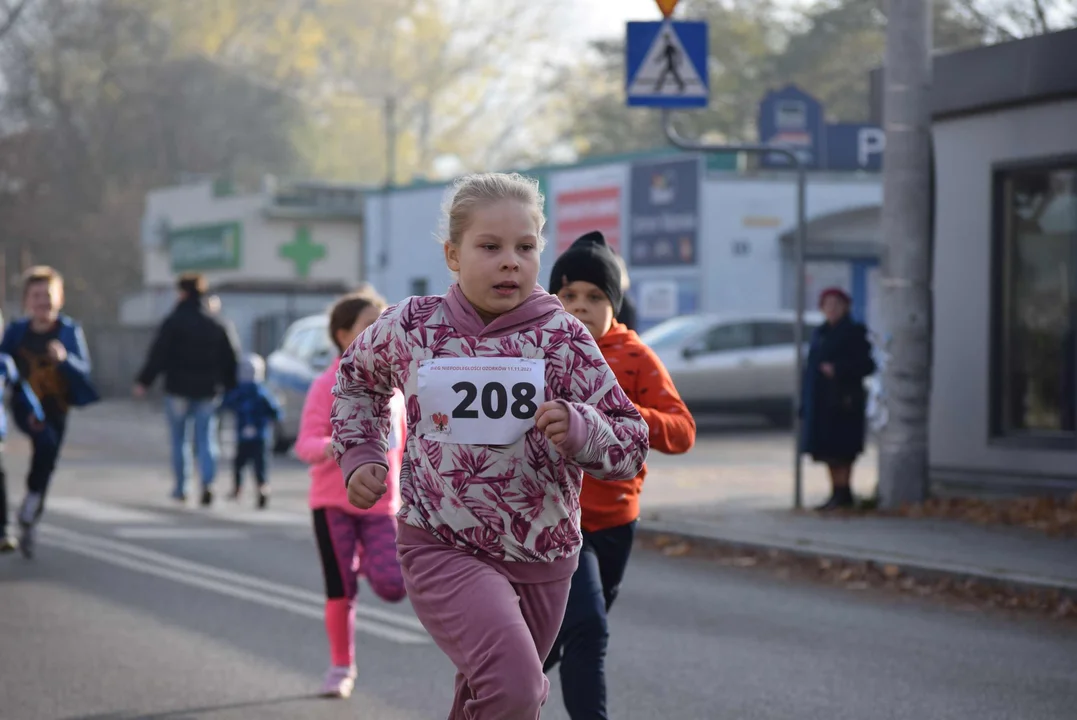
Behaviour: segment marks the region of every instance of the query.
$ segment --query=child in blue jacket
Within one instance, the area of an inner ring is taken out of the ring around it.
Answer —
[[[15,321],[8,326],[0,343],[0,352],[11,357],[20,376],[32,390],[43,412],[43,419],[37,417],[26,393],[16,393],[12,399],[12,411],[16,426],[29,437],[32,445],[32,456],[27,479],[27,492],[17,516],[21,530],[19,547],[28,559],[33,553],[34,529],[43,511],[47,492],[60,452],[66,428],[69,408],[88,405],[100,399],[90,380],[90,359],[83,332],[78,322],[60,313],[64,300],[62,275],[49,266],[35,266],[24,274],[23,301],[26,317]]]
[[[12,403],[30,408],[35,419],[39,422],[44,422],[44,413],[33,391],[25,381],[20,380],[17,368],[11,356],[0,352],[0,397],[9,386],[12,390]],[[6,486],[6,475],[2,462],[2,453],[0,453],[0,554],[12,552],[20,546],[17,539],[7,533],[8,509]],[[7,414],[0,406],[0,448],[7,435]]]
[[[267,472],[273,423],[281,421],[283,415],[280,404],[264,384],[265,372],[265,362],[258,354],[248,354],[240,363],[237,374],[238,385],[227,393],[221,403],[221,410],[229,410],[234,413],[237,433],[234,466],[234,487],[230,498],[238,500],[242,486],[242,473],[247,464],[253,465],[257,488],[257,504],[259,509],[266,509],[269,491]]]

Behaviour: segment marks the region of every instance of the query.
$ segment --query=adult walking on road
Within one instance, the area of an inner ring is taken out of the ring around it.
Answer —
[[[209,309],[204,301],[207,283],[201,274],[184,274],[178,280],[179,301],[160,327],[134,387],[135,397],[142,397],[158,376],[163,374],[166,394],[165,405],[171,436],[171,450],[175,483],[172,498],[186,502],[186,485],[190,455],[196,454],[202,485],[201,502],[203,506],[211,506],[213,498],[212,486],[216,473],[218,446],[216,409],[218,396],[235,387],[238,362],[237,342],[221,320]],[[188,428],[193,425],[193,451],[188,442]]]

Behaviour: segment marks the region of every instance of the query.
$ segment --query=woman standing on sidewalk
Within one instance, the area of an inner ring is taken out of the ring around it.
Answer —
[[[801,452],[811,455],[814,461],[827,464],[832,486],[832,495],[818,510],[826,511],[854,506],[854,499],[851,489],[851,474],[853,463],[864,450],[866,398],[864,379],[876,371],[865,326],[850,317],[851,297],[841,288],[829,288],[820,293],[819,306],[827,320],[813,334],[803,381]]]

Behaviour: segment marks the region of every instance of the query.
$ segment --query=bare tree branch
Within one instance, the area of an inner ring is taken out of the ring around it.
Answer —
[[[1042,34],[1050,33],[1050,29],[1045,10],[1042,0],[1033,0],[1033,4],[1036,15],[1039,22],[1039,32]]]
[[[3,38],[15,25],[23,11],[29,6],[32,0],[21,0],[13,7],[7,8],[7,15],[0,27],[0,38]]]

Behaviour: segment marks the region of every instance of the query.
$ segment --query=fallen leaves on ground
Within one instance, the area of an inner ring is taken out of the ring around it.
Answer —
[[[641,533],[637,542],[642,547],[656,549],[671,557],[688,556],[713,560],[722,565],[740,568],[766,568],[783,580],[792,579],[809,580],[837,585],[853,591],[879,590],[944,601],[963,611],[995,609],[1033,613],[1069,621],[1077,622],[1077,598],[1058,591],[1033,590],[1004,583],[945,575],[911,574],[898,565],[846,561],[836,558],[820,557],[771,549],[757,550],[716,543],[685,540],[672,536],[653,536]]]
[[[983,525],[1018,526],[1036,530],[1055,537],[1077,537],[1077,492],[1068,497],[1030,497],[988,500],[971,498],[930,498],[925,503],[904,508],[896,513],[900,516],[914,518],[937,518],[956,519]]]

